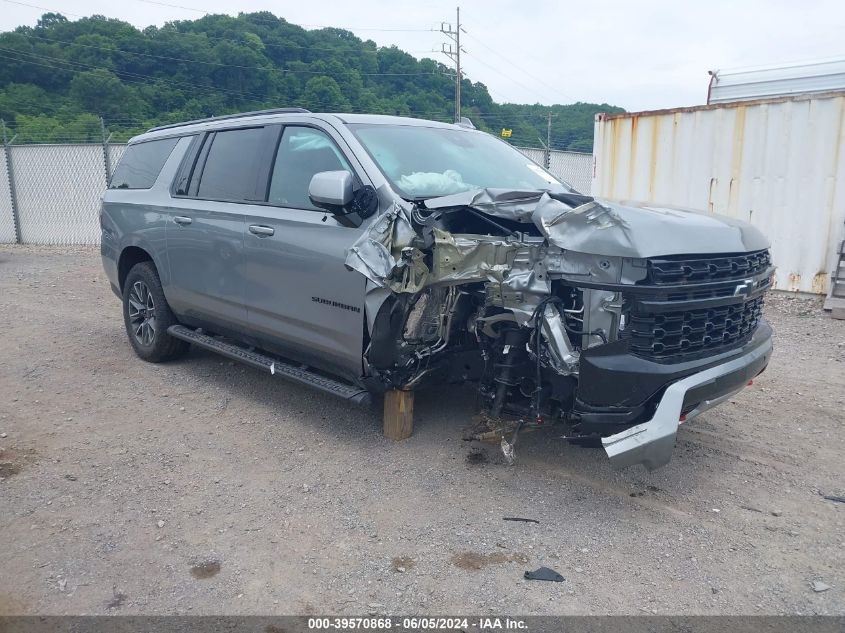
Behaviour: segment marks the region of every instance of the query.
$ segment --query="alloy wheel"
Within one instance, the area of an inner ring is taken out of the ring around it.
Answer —
[[[135,338],[141,345],[148,346],[152,345],[155,337],[156,329],[155,302],[149,287],[140,279],[133,284],[128,297],[128,314],[132,332]]]

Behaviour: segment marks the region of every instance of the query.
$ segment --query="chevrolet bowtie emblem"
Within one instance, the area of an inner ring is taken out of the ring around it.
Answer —
[[[746,279],[741,283],[736,286],[734,292],[734,296],[743,295],[748,295],[753,288],[754,287],[754,283],[752,279]]]

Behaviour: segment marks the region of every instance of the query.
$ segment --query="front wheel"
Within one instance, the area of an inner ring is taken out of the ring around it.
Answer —
[[[165,298],[157,272],[152,262],[141,262],[132,268],[126,278],[123,291],[123,311],[125,326],[131,345],[138,356],[149,362],[160,362],[173,359],[183,355],[187,352],[189,344],[168,334],[166,330],[177,322]]]

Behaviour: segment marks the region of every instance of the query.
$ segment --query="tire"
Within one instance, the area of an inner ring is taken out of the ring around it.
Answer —
[[[146,261],[135,265],[126,276],[123,292],[123,313],[127,336],[136,354],[145,361],[157,363],[177,358],[185,354],[189,348],[188,342],[167,335],[167,330],[170,326],[178,323],[165,298],[157,272],[152,262]]]

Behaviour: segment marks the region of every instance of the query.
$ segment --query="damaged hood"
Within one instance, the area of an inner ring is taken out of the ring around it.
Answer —
[[[519,224],[532,225],[549,244],[561,250],[590,256],[640,259],[659,256],[750,252],[768,248],[768,242],[760,231],[746,223],[730,218],[693,211],[597,200],[580,194],[494,189],[487,188],[429,199],[415,208],[397,201],[390,210],[376,218],[347,252],[346,266],[364,275],[378,287],[389,287],[396,292],[417,292],[429,283],[485,279],[509,286],[515,292],[523,292],[530,287],[539,292],[541,275],[534,275],[533,264],[517,272],[512,269],[519,250],[537,248],[536,244],[525,244],[518,232],[498,236],[451,233],[432,227],[430,237],[435,256],[432,269],[425,262],[426,255],[412,244],[427,219],[414,218],[419,209],[440,214],[465,213],[467,209]],[[548,276],[540,284],[548,286]]]
[[[426,200],[425,207],[433,210],[456,211],[468,207],[491,216],[523,223],[532,222],[550,243],[563,249],[594,255],[640,258],[680,254],[747,252],[769,248],[768,241],[761,232],[747,223],[727,217],[688,210],[633,203],[618,203],[575,194],[550,194],[546,192],[482,189]]]

